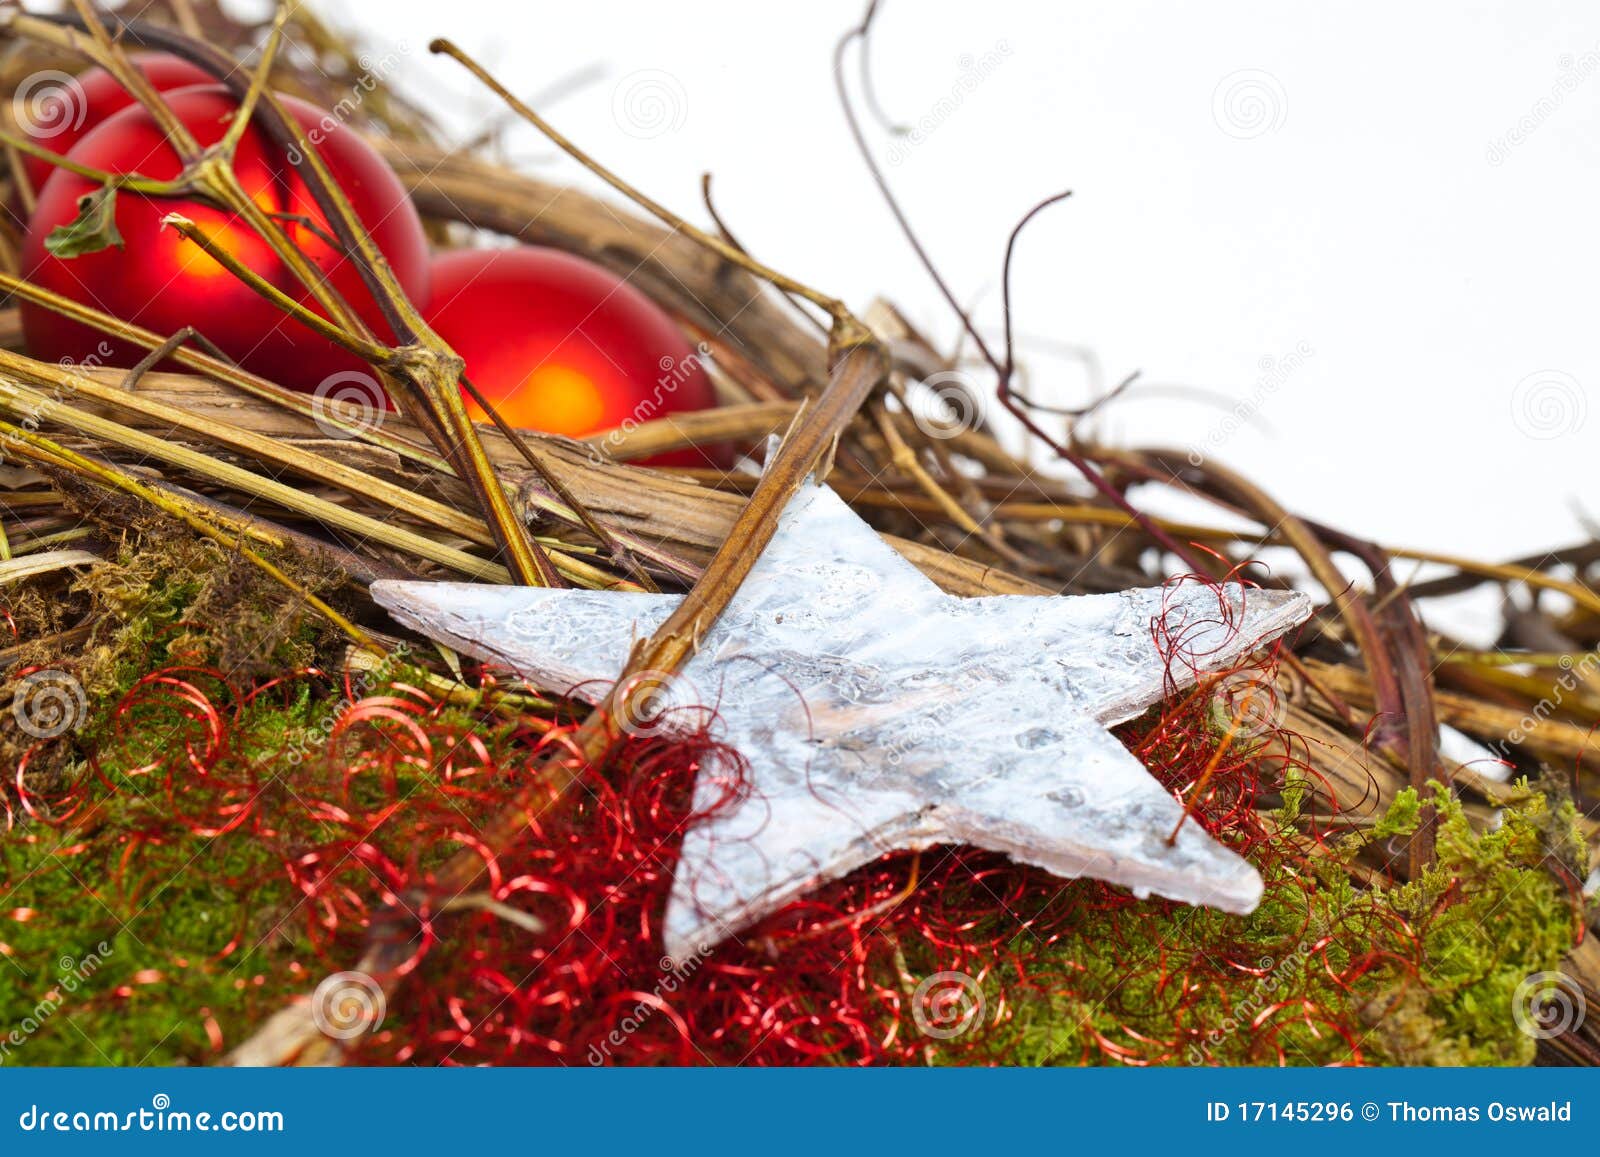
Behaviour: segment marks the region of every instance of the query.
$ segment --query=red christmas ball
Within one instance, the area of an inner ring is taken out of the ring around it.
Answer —
[[[674,321],[643,293],[598,265],[552,248],[522,247],[510,249],[457,251],[434,259],[428,322],[465,360],[467,375],[512,426],[577,437],[715,405],[715,395],[700,352],[691,346]],[[712,460],[699,451],[685,450],[652,459],[654,465],[705,465]],[[468,408],[479,421],[488,418],[469,397]]]
[[[246,368],[286,385],[309,390],[334,373],[363,370],[363,364],[266,301],[195,244],[161,223],[173,211],[192,219],[212,240],[272,285],[308,305],[311,297],[263,239],[235,215],[194,200],[148,197],[122,190],[116,200],[115,221],[124,244],[71,258],[57,258],[43,244],[52,230],[76,219],[79,198],[97,189],[95,182],[59,169],[45,182],[23,242],[23,276],[50,290],[167,336],[190,324]],[[423,301],[428,289],[428,252],[421,221],[399,180],[372,148],[328,112],[285,96],[282,103],[304,129],[410,297]],[[254,125],[239,142],[233,165],[245,190],[265,211],[276,215],[289,237],[382,340],[390,333],[354,262],[332,243],[332,230],[283,150]],[[73,147],[70,159],[101,170],[170,180],[182,171],[178,157],[146,110],[136,105],[110,117]],[[131,365],[146,353],[26,301],[20,312],[28,351],[37,358]],[[202,147],[221,140],[238,105],[221,86],[200,86],[167,93],[168,102]]]
[[[96,66],[73,78],[57,73],[38,73],[20,86],[14,102],[21,130],[34,143],[63,157],[84,136],[110,116],[134,104],[134,99],[108,71]],[[155,53],[134,55],[132,63],[159,92],[215,82],[204,69],[172,55]],[[23,163],[32,189],[37,192],[55,168],[44,159],[23,155]]]

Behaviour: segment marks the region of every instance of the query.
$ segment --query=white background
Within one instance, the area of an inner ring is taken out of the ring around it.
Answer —
[[[1600,435],[1596,270],[1600,263],[1600,5],[1547,3],[1083,2],[885,2],[872,48],[878,92],[890,118],[925,127],[914,141],[871,132],[923,238],[987,324],[997,323],[999,259],[1012,222],[1040,197],[1069,186],[1076,196],[1030,228],[1016,271],[1017,324],[1024,333],[1093,350],[1108,382],[1138,368],[1153,385],[1203,388],[1138,392],[1100,419],[1100,434],[1125,443],[1207,447],[1294,508],[1392,544],[1499,559],[1584,538],[1579,507],[1600,518],[1593,476]],[[593,65],[599,74],[548,107],[556,125],[644,188],[699,220],[699,174],[714,172],[718,206],[743,242],[771,263],[859,305],[886,294],[944,342],[957,327],[915,264],[855,155],[832,91],[832,45],[861,12],[856,2],[507,4],[478,0],[341,0],[329,14],[395,57],[392,79],[442,111],[452,131],[470,136],[501,114],[454,63],[426,54],[428,38],[446,33],[529,97]],[[1082,362],[1033,348],[1035,392],[1078,402],[1092,386]],[[509,129],[503,150],[543,175],[583,178],[528,129]],[[1262,367],[1303,345],[1313,352],[1274,389],[1261,389]],[[1260,422],[1222,436],[1240,399]],[[975,87],[961,87],[986,56],[999,62]]]

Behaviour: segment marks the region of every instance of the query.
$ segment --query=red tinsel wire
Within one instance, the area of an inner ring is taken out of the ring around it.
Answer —
[[[1252,1059],[1292,1063],[1283,1040],[1290,1030],[1339,1036],[1359,1064],[1361,1038],[1346,1009],[1319,1005],[1308,973],[1346,990],[1374,968],[1414,972],[1418,960],[1390,951],[1335,958],[1329,944],[1420,944],[1416,929],[1346,927],[1306,945],[1310,925],[1274,944],[1251,938],[1242,920],[1187,943],[1169,918],[1182,909],[1091,880],[1065,881],[973,848],[945,848],[888,857],[816,892],[702,961],[663,960],[658,929],[699,766],[741,766],[710,738],[711,710],[697,708],[692,735],[629,737],[604,766],[588,768],[567,798],[530,816],[522,838],[506,849],[485,846],[475,832],[553,754],[573,758],[570,724],[486,730],[416,687],[386,684],[370,693],[310,669],[240,690],[214,669],[178,666],[143,677],[117,705],[91,778],[41,808],[19,766],[13,796],[30,815],[61,825],[109,791],[144,796],[141,823],[115,836],[124,843],[105,885],[128,901],[161,884],[142,865],[147,855],[186,841],[248,841],[262,852],[259,869],[216,880],[241,895],[271,900],[279,926],[300,928],[324,971],[349,968],[373,937],[399,936],[410,948],[379,1031],[353,1047],[354,1060],[436,1064],[891,1064],[946,1060],[1003,1061],[1011,1055],[1010,1014],[1026,1000],[1101,1009],[1080,1050],[1057,1061],[1145,1064],[1206,1060],[1215,1026],[1201,1014],[1202,1001],[1238,998]],[[1291,767],[1319,787],[1302,742],[1269,719],[1248,742],[1219,752],[1215,690],[1230,678],[1271,685],[1273,661],[1208,674],[1180,693],[1208,657],[1187,649],[1203,624],[1167,616],[1153,624],[1152,638],[1168,660],[1175,693],[1161,709],[1127,730],[1127,742],[1204,828],[1267,870],[1283,852],[1255,805],[1281,788]],[[245,729],[250,705],[269,693],[288,701],[306,689],[345,694],[328,732],[284,739],[270,756]],[[931,1038],[916,1026],[916,981],[936,973],[963,974],[985,989],[983,1017],[969,1032]],[[1095,953],[1142,983],[1097,993],[1087,965],[1060,954],[1085,919],[1110,915]],[[433,873],[464,848],[484,861],[482,896],[439,896]],[[242,927],[216,959],[228,959],[261,930]],[[1293,977],[1274,976],[1274,964],[1298,952],[1306,961]],[[210,1011],[206,1033],[217,1051],[231,1043]],[[211,872],[223,856],[204,856],[185,870]],[[1309,877],[1289,876],[1274,888],[1311,888]],[[1217,616],[1229,624],[1233,610],[1219,592]]]

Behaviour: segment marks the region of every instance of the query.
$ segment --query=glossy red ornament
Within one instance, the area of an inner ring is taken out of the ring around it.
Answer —
[[[110,116],[134,104],[134,98],[105,70],[96,66],[69,80],[41,73],[42,85],[29,89],[25,81],[15,100],[20,128],[32,142],[59,155],[66,155],[76,143]],[[134,55],[132,63],[159,92],[216,82],[204,69],[175,56],[154,53]],[[50,162],[25,154],[22,159],[32,189],[37,193],[55,168]]]
[[[56,258],[43,245],[51,230],[76,219],[78,198],[98,188],[93,181],[60,169],[45,182],[22,247],[22,272],[36,284],[167,336],[190,324],[246,368],[289,386],[310,390],[333,373],[363,370],[363,364],[262,298],[196,245],[161,223],[167,213],[180,212],[240,261],[277,288],[305,303],[310,299],[285,264],[249,226],[231,214],[194,200],[150,197],[121,191],[114,216],[125,245],[71,258]],[[282,102],[305,130],[413,301],[427,298],[428,252],[421,222],[397,176],[358,135],[316,106],[285,97]],[[289,236],[382,340],[390,334],[354,263],[329,241],[331,228],[281,149],[254,125],[239,142],[234,165],[246,192],[264,209],[277,215]],[[180,161],[147,111],[134,106],[110,117],[73,147],[71,159],[94,168],[161,179],[178,176]],[[28,352],[37,358],[131,366],[147,351],[108,340],[101,332],[24,301],[20,310]],[[237,104],[221,86],[200,86],[167,93],[167,101],[203,147],[222,139]]]
[[[467,374],[505,420],[517,427],[577,437],[715,405],[715,394],[701,356],[667,314],[640,291],[593,262],[557,250],[527,246],[509,249],[459,251],[439,256],[432,265],[432,301],[426,313],[429,324],[465,359]],[[688,449],[651,460],[653,465],[707,465],[706,454]],[[469,397],[468,408],[479,421],[487,418]]]

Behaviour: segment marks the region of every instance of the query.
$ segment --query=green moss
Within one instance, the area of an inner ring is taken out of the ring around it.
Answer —
[[[84,593],[106,618],[81,666],[95,711],[74,749],[64,740],[49,770],[51,785],[78,784],[85,804],[64,829],[23,825],[0,842],[0,1064],[202,1064],[245,1035],[329,970],[347,966],[359,947],[338,943],[318,958],[303,905],[284,871],[282,818],[295,813],[295,792],[316,793],[344,769],[319,757],[343,704],[343,688],[320,676],[292,680],[244,704],[210,675],[192,674],[230,715],[225,768],[257,777],[265,831],[214,838],[185,831],[171,820],[210,786],[179,775],[171,795],[138,767],[204,740],[204,729],[173,702],[150,702],[119,719],[112,708],[143,676],[176,663],[230,671],[236,689],[316,663],[331,668],[340,642],[245,563],[216,546],[175,535],[158,552],[143,544],[86,580]],[[1026,976],[1000,966],[986,977],[986,1019],[996,1025],[976,1051],[961,1037],[929,1060],[1061,1064],[1127,1057],[1169,1063],[1326,1063],[1350,1059],[1403,1064],[1526,1064],[1534,1049],[1510,1015],[1516,988],[1530,974],[1557,968],[1581,921],[1549,863],[1582,859],[1574,808],[1531,792],[1490,832],[1474,832],[1458,802],[1436,790],[1438,862],[1419,879],[1399,886],[1356,887],[1350,870],[1365,845],[1412,835],[1423,817],[1423,799],[1404,791],[1363,841],[1351,839],[1308,859],[1298,823],[1309,782],[1293,769],[1283,787],[1276,834],[1259,855],[1267,885],[1262,905],[1249,918],[1152,901],[1105,910],[1082,904],[1053,943],[1019,935],[1007,956],[1027,962]],[[510,736],[467,709],[448,709],[435,720],[502,751]],[[400,794],[433,790],[434,769],[423,761],[398,765]],[[358,809],[385,802],[393,789],[358,780],[351,803]],[[305,847],[344,833],[303,823],[291,836]],[[369,679],[368,688],[414,681],[419,673],[398,669]],[[918,945],[901,943],[903,975],[918,976]]]
[[[176,700],[118,715],[117,705],[140,678],[175,664],[230,671],[246,687],[255,671],[282,673],[316,660],[335,643],[327,629],[245,561],[208,541],[165,533],[134,535],[109,567],[98,568],[80,582],[99,623],[85,651],[68,664],[83,683],[91,711],[83,728],[40,751],[29,786],[52,798],[68,788],[77,794],[79,808],[61,828],[31,822],[0,839],[0,1064],[164,1064],[202,1061],[212,1055],[211,1031],[235,1041],[302,987],[316,970],[300,927],[287,919],[294,903],[278,857],[261,841],[247,838],[213,839],[179,830],[170,819],[205,787],[178,774],[171,797],[152,777],[128,772],[204,737]],[[281,752],[322,733],[338,699],[306,681],[291,684],[285,695],[263,696],[231,721],[229,765],[282,772]],[[238,706],[223,681],[196,670],[189,676],[227,712]]]
[[[994,1055],[1020,1065],[1114,1060],[1116,1048],[1142,1060],[1168,1063],[1323,1064],[1350,1061],[1419,1065],[1525,1064],[1532,1060],[1535,1042],[1517,1029],[1512,1013],[1516,987],[1530,974],[1555,969],[1572,946],[1579,924],[1570,897],[1548,865],[1552,859],[1575,860],[1581,844],[1574,807],[1532,792],[1490,832],[1474,832],[1460,804],[1437,788],[1431,801],[1439,814],[1437,863],[1417,880],[1396,887],[1356,888],[1345,868],[1360,847],[1353,841],[1311,875],[1286,856],[1268,871],[1264,903],[1248,918],[1153,902],[1086,917],[1069,938],[1046,949],[1018,942],[1036,961],[1028,988],[999,975],[985,995],[991,1008],[1004,999],[1015,1007],[1011,1022],[993,1031]],[[1416,831],[1423,801],[1408,789],[1373,829],[1383,839]],[[1028,989],[1048,989],[1052,966],[1072,995],[1027,998]],[[1335,1027],[1351,1031],[1356,1049]]]
[[[1517,1029],[1511,1016],[1517,987],[1531,974],[1557,969],[1582,925],[1582,915],[1549,866],[1553,862],[1575,863],[1582,844],[1572,803],[1552,804],[1540,793],[1504,813],[1500,826],[1486,833],[1474,833],[1460,806],[1438,788],[1433,801],[1439,816],[1437,863],[1423,877],[1387,894],[1389,908],[1425,931],[1416,985],[1392,984],[1373,999],[1395,1006],[1390,1015],[1375,1017],[1373,1038],[1384,1059],[1406,1064],[1520,1064],[1532,1061],[1536,1042]]]
[[[163,523],[124,544],[112,566],[98,568],[81,579],[103,626],[83,660],[85,689],[99,702],[111,702],[146,673],[172,663],[216,668],[232,679],[272,678],[316,663],[341,643],[339,637],[317,616],[307,611],[289,592],[241,556],[212,541],[174,532]],[[313,593],[330,593],[331,578],[281,558],[279,563]]]
[[[168,1064],[203,1060],[210,1053],[206,1021],[209,1016],[236,1033],[247,1031],[263,1000],[283,1001],[297,988],[289,968],[293,948],[271,937],[259,944],[252,895],[234,892],[219,880],[218,868],[235,878],[251,878],[267,865],[243,846],[218,845],[219,862],[200,873],[188,860],[207,849],[175,847],[141,861],[141,878],[121,889],[107,878],[114,866],[92,854],[68,855],[46,838],[35,845],[8,845],[0,861],[9,879],[27,878],[27,897],[37,913],[24,923],[0,921],[0,938],[7,944],[10,967],[0,970],[0,1038],[6,1064]],[[236,937],[243,937],[241,947],[216,960]]]
[[[1410,787],[1400,791],[1386,813],[1378,818],[1372,830],[1370,839],[1374,842],[1382,842],[1397,836],[1410,836],[1417,830],[1421,822],[1422,804],[1417,792]]]

